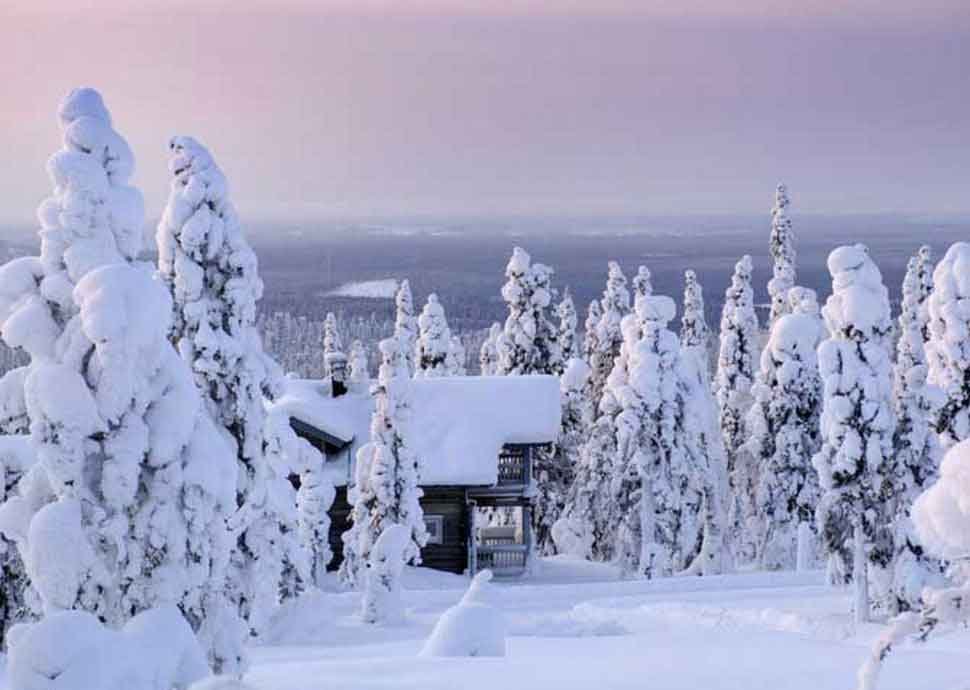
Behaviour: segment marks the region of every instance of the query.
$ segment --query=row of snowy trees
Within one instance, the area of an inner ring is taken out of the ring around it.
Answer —
[[[716,367],[710,372],[702,292],[694,272],[687,271],[679,339],[669,328],[676,308],[669,298],[653,294],[648,268],[640,267],[630,285],[618,263],[610,263],[603,298],[590,303],[580,343],[575,310],[567,293],[555,312],[559,327],[549,317],[555,292],[550,283],[552,271],[516,248],[508,266],[502,293],[510,308],[507,322],[493,325],[479,355],[485,375],[554,374],[562,376],[563,426],[560,440],[539,466],[534,532],[541,553],[566,552],[617,563],[628,576],[650,576],[680,572],[708,573],[749,563],[767,569],[806,568],[823,558],[833,582],[856,582],[860,619],[870,615],[869,585],[876,610],[890,613],[918,606],[923,585],[941,580],[942,564],[926,555],[908,518],[915,499],[936,476],[941,449],[970,435],[965,348],[970,347],[970,324],[957,305],[964,271],[960,246],[951,249],[934,274],[928,248],[921,248],[908,266],[898,327],[893,329],[886,287],[865,246],[840,247],[828,258],[834,292],[821,310],[814,292],[796,285],[794,238],[786,189],[779,185],[771,215],[772,309],[766,332],[760,329],[754,307],[750,256],[740,259],[725,294]]]
[[[129,184],[135,161],[97,92],[80,88],[70,93],[58,111],[64,143],[47,165],[55,191],[40,207],[40,256],[19,258],[0,267],[0,336],[30,361],[0,378],[0,469],[0,566],[4,570],[0,633],[13,623],[75,609],[117,630],[144,610],[175,606],[197,633],[216,672],[238,673],[245,667],[244,641],[264,630],[275,607],[318,582],[330,557],[326,536],[334,491],[322,472],[320,455],[267,406],[281,391],[282,371],[264,352],[256,325],[256,305],[263,292],[255,260],[229,198],[226,179],[205,148],[191,138],[177,137],[171,141],[171,193],[157,232],[158,267],[141,262],[144,217],[141,193]],[[63,641],[53,637],[48,652],[56,657]],[[299,494],[288,478],[301,476]]]

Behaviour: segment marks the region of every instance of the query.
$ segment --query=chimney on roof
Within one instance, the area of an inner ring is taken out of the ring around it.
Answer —
[[[330,377],[332,397],[337,398],[347,393],[347,376],[348,362],[345,354],[338,352],[328,353],[325,358],[325,364]]]

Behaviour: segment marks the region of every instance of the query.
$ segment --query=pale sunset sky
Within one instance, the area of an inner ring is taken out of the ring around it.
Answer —
[[[357,216],[761,212],[770,207],[774,183],[785,179],[800,212],[970,213],[970,3],[966,0],[681,0],[569,0],[273,2],[269,0],[170,2],[4,0],[0,5],[0,220],[28,220],[50,188],[44,162],[59,145],[56,104],[71,87],[84,84],[101,90],[120,130],[134,148],[149,214],[159,213],[167,191],[166,142],[174,134],[193,135],[208,145],[229,176],[239,210],[257,219]]]

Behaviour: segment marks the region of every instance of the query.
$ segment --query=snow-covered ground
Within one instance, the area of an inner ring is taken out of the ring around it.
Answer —
[[[545,560],[540,573],[528,581],[496,582],[488,592],[488,600],[505,614],[509,634],[506,658],[422,658],[417,655],[441,613],[461,598],[469,582],[465,578],[422,569],[408,569],[404,579],[408,623],[383,629],[363,625],[358,619],[359,596],[354,593],[315,593],[295,602],[277,616],[266,644],[252,650],[253,666],[245,680],[256,690],[380,689],[461,690],[573,689],[582,690],[852,690],[858,668],[882,626],[874,623],[857,629],[850,619],[848,592],[824,586],[821,573],[756,573],[711,577],[674,578],[649,581],[618,581],[614,570],[606,566],[557,558]],[[889,660],[879,688],[886,690],[967,690],[970,686],[965,660],[970,633],[960,632],[938,637],[927,644],[901,647]]]
[[[393,299],[398,288],[399,282],[393,278],[346,283],[328,292],[324,296],[379,299]]]

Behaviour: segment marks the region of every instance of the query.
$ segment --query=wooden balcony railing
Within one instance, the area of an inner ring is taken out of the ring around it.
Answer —
[[[497,544],[493,545],[480,545],[477,550],[477,566],[479,570],[490,569],[497,575],[517,575],[525,570],[528,551],[528,546],[521,544]]]

